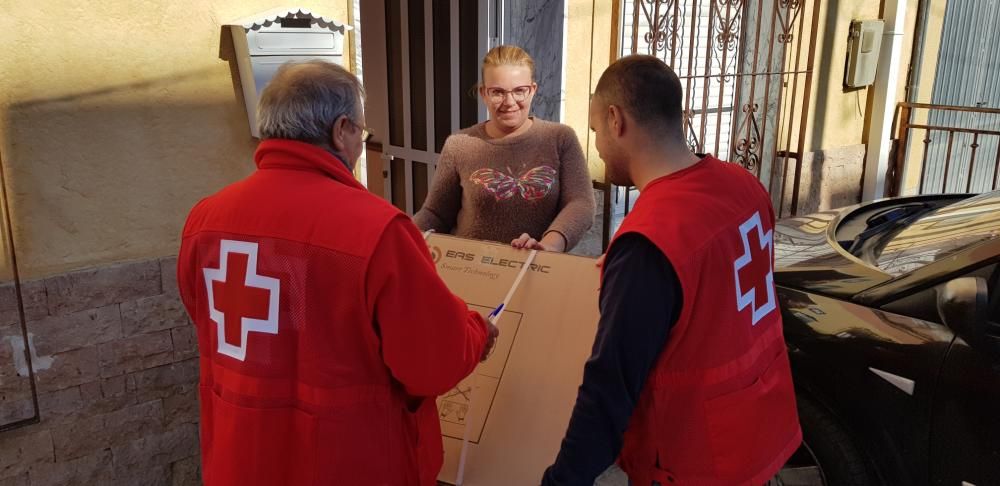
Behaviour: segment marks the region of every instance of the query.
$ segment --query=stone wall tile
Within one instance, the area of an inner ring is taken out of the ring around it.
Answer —
[[[162,433],[163,413],[162,402],[156,401],[144,403],[108,413],[79,419],[62,425],[52,431],[56,460],[64,461],[84,456],[94,451],[126,443],[148,435]]]
[[[0,443],[0,479],[12,478],[23,474],[32,468],[40,465],[53,462],[53,438],[48,430],[38,430],[34,427],[26,427],[4,433],[3,439]]]
[[[172,338],[174,349],[174,359],[178,361],[187,359],[197,357],[199,352],[198,348],[196,327],[192,324],[171,329]]]
[[[167,295],[179,296],[179,291],[177,281],[177,275],[176,271],[177,267],[177,256],[172,257],[162,258],[159,260],[162,284],[162,292]]]
[[[151,368],[173,362],[173,348],[170,330],[165,330],[158,332],[138,335],[100,345],[100,368],[102,377],[109,377]]]
[[[191,325],[184,307],[180,300],[176,295],[164,294],[121,303],[121,311],[123,336],[128,337],[142,333],[147,333]]]
[[[39,355],[51,355],[108,342],[121,338],[122,324],[121,316],[118,304],[56,316],[52,316],[36,321],[29,321],[26,328],[34,337],[34,342],[36,350]]]
[[[131,262],[105,267],[84,270],[45,279],[48,309],[50,315],[61,315],[160,294],[162,285],[160,273],[160,265],[158,259],[139,262]]]
[[[49,356],[43,356],[39,359],[33,360],[34,371],[39,393],[55,391],[95,381],[100,378],[100,363],[98,355],[98,347],[91,346]]]
[[[114,479],[114,470],[112,466],[112,455],[110,450],[105,449],[98,452],[72,460],[31,468],[31,486],[93,485],[107,484]]]
[[[141,371],[134,374],[138,395],[140,401],[148,401],[172,396],[197,386],[199,375],[199,364],[197,359],[188,359],[188,360]]]
[[[200,467],[200,456],[194,456],[176,462],[172,464],[172,486],[202,486],[202,481]]]

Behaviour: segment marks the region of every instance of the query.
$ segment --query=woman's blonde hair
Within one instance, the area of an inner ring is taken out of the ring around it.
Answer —
[[[500,45],[490,50],[483,59],[481,74],[483,80],[485,80],[485,70],[487,67],[510,66],[523,66],[528,67],[533,82],[534,80],[534,62],[531,56],[524,50],[518,46],[508,45]]]

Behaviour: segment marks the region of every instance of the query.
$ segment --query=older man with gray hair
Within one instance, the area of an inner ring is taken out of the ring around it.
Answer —
[[[317,61],[284,65],[261,95],[258,118],[262,140],[255,154],[256,172],[196,204],[184,227],[178,265],[178,283],[184,304],[197,329],[200,357],[201,442],[205,485],[433,485],[444,456],[434,398],[459,383],[487,354],[498,332],[449,291],[437,275],[422,235],[402,212],[366,191],[350,173],[368,138],[362,106],[363,90],[357,78],[336,64]]]

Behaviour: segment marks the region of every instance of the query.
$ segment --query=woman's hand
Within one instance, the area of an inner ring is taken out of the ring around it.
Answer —
[[[565,249],[565,242],[562,236],[555,232],[549,232],[543,237],[541,241],[537,240],[526,233],[511,242],[511,246],[518,249],[535,250],[554,252],[563,252]]]
[[[551,251],[550,249],[545,247],[541,242],[532,237],[529,234],[525,233],[519,237],[511,241],[512,248],[531,250]]]

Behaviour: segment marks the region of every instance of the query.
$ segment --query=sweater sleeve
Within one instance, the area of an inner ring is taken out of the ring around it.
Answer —
[[[414,222],[421,231],[433,230],[438,233],[449,233],[455,228],[462,203],[462,188],[459,174],[454,162],[454,154],[450,144],[446,142],[438,161],[435,171],[434,180],[422,207],[413,217]]]
[[[586,160],[580,144],[572,129],[564,126],[559,143],[559,153],[561,165],[560,178],[559,213],[546,231],[559,233],[566,241],[565,251],[569,251],[578,243],[593,224],[595,208],[595,200]]]

